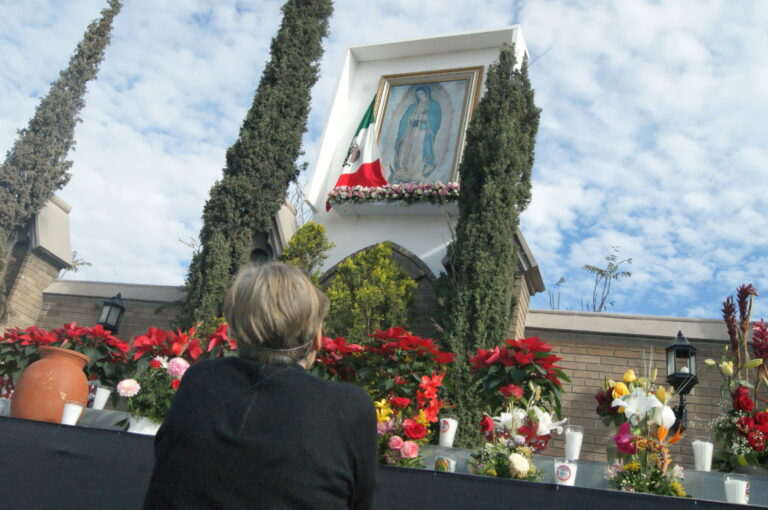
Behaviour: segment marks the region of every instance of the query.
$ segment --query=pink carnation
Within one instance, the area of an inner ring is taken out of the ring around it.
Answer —
[[[135,396],[140,391],[141,387],[138,382],[134,379],[126,379],[119,382],[116,387],[118,394],[122,397],[127,397],[129,398]]]
[[[401,437],[397,436],[393,436],[389,439],[388,443],[388,447],[393,450],[399,450],[403,447],[404,443],[403,439]]]
[[[190,366],[188,362],[182,358],[177,357],[172,359],[168,363],[167,372],[172,378],[181,379],[186,371]]]
[[[402,445],[400,451],[403,458],[416,458],[419,453],[419,447],[417,443],[413,441],[405,441]]]

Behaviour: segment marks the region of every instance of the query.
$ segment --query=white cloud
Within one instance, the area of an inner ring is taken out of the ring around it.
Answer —
[[[564,274],[563,308],[579,309],[579,299],[591,293],[590,277],[580,267],[600,263],[613,244],[621,246],[621,254],[633,258],[633,277],[616,284],[614,312],[717,316],[720,300],[742,282],[763,283],[768,241],[763,199],[768,193],[768,137],[763,126],[768,115],[768,62],[763,53],[768,44],[768,3],[682,0],[620,2],[543,0],[526,2],[488,1],[480,9],[475,1],[338,0],[305,137],[306,160],[313,160],[346,47],[388,40],[420,37],[521,23],[532,59],[531,78],[543,113],[537,145],[533,200],[523,219],[523,230],[549,284]],[[77,137],[72,180],[61,194],[73,207],[71,218],[73,247],[94,265],[75,276],[82,279],[181,284],[191,250],[177,241],[197,236],[202,208],[212,183],[221,175],[225,150],[236,138],[268,56],[269,43],[281,21],[280,0],[154,1],[127,1],[114,26],[113,41],[97,81],[91,84]],[[4,63],[0,78],[0,152],[9,147],[60,69],[64,67],[88,23],[96,17],[106,1],[0,0],[0,51]],[[546,295],[536,298],[533,305],[546,306]],[[359,29],[372,22],[376,30]]]

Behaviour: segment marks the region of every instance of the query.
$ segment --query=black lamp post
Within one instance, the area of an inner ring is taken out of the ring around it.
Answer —
[[[680,397],[680,402],[675,411],[677,419],[673,429],[683,431],[685,430],[686,416],[686,396],[698,382],[697,373],[696,353],[697,349],[691,345],[681,331],[679,331],[675,340],[671,345],[666,348],[667,364],[667,382],[673,387]]]
[[[117,334],[120,323],[125,310],[120,292],[117,295],[108,300],[104,301],[97,324],[101,325],[107,330],[114,334]]]

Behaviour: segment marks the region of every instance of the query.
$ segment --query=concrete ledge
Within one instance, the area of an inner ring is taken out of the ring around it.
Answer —
[[[183,299],[186,295],[184,287],[180,286],[149,285],[122,283],[64,280],[55,280],[43,291],[44,295],[60,295],[69,296],[92,297],[108,299],[120,292],[123,300],[130,300],[169,303]]]
[[[619,314],[549,310],[532,310],[527,313],[526,327],[543,330],[578,332],[580,334],[598,334],[603,335],[655,337],[673,339],[680,330],[690,340],[726,341],[730,340],[723,320]]]

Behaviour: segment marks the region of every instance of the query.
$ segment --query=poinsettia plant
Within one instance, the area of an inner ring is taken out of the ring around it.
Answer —
[[[562,383],[571,381],[557,364],[562,358],[551,353],[553,346],[535,337],[516,340],[508,339],[501,345],[489,350],[479,349],[474,357],[470,359],[475,380],[480,390],[479,396],[493,413],[504,409],[509,399],[524,397],[527,402],[533,397],[532,388],[536,388],[540,394],[537,399],[540,405],[560,416],[561,408]]]
[[[0,345],[0,357],[3,361],[1,368],[14,382],[23,370],[31,363],[39,359],[39,347],[45,345],[70,349],[88,356],[89,360],[85,369],[90,379],[99,380],[103,385],[114,386],[121,376],[129,345],[98,324],[92,327],[82,327],[73,322],[49,331],[33,326],[26,329],[7,329]]]

